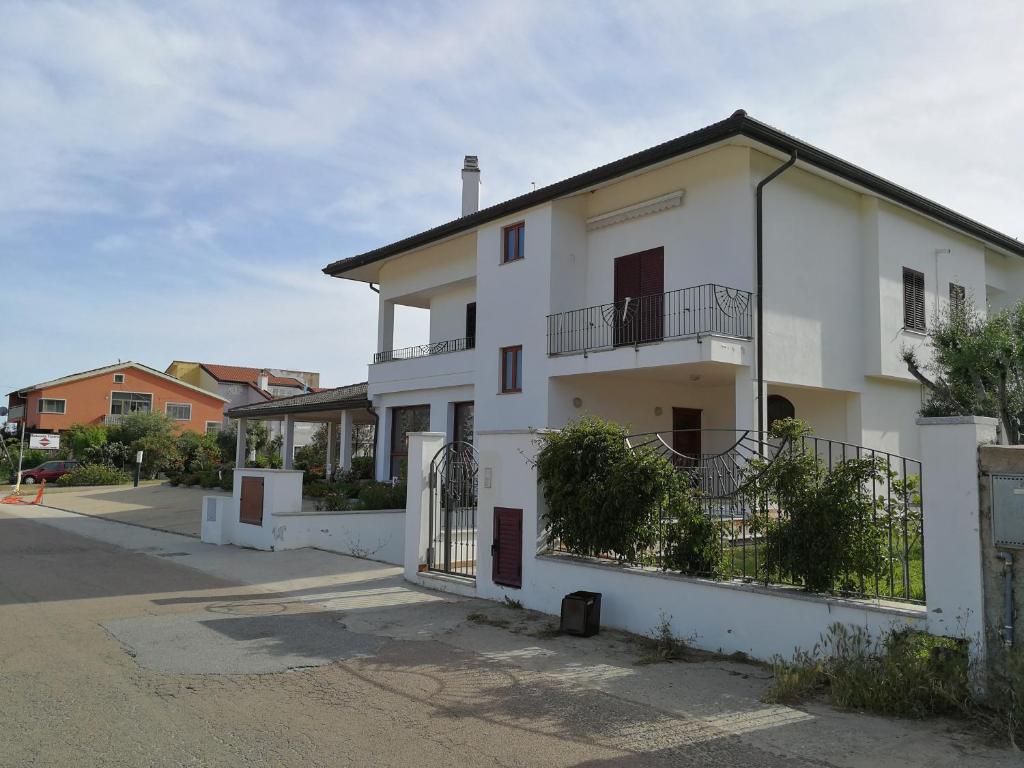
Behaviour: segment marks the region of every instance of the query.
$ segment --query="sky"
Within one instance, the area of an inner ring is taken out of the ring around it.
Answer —
[[[376,297],[366,285],[325,277],[321,267],[459,216],[462,156],[476,153],[482,166],[482,205],[492,204],[718,121],[738,109],[1015,237],[1024,236],[1024,47],[1024,2],[674,1],[357,2],[270,1],[64,2],[0,0],[0,271],[3,277],[4,356],[0,363],[1,392],[129,358],[162,370],[175,359],[320,371],[325,387],[364,381],[376,340]],[[397,318],[395,347],[426,341],[424,314],[410,311]]]

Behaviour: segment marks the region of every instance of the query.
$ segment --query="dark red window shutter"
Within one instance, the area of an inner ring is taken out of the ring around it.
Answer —
[[[522,587],[522,519],[523,513],[521,509],[494,507],[494,521],[493,542],[491,550],[492,556],[492,581],[497,584],[518,588]]]
[[[925,297],[924,274],[915,270],[904,268],[903,273],[904,303],[904,327],[911,330],[926,331],[925,312]]]

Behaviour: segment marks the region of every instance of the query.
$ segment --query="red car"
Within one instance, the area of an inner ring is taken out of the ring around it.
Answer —
[[[81,466],[80,462],[69,460],[55,460],[46,462],[32,469],[22,471],[22,483],[27,484],[33,484],[42,482],[44,480],[51,484],[58,478]]]

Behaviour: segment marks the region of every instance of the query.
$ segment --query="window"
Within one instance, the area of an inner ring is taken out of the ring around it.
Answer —
[[[125,383],[125,374],[121,373],[116,373],[118,374],[114,374],[113,379],[114,383]]]
[[[520,222],[515,224],[504,227],[502,231],[503,240],[502,251],[502,263],[507,263],[523,259],[525,254],[524,247],[525,223]]]
[[[476,303],[473,302],[466,305],[465,324],[466,349],[472,349],[475,347],[476,326]]]
[[[38,413],[43,414],[66,414],[66,399],[57,399],[43,398],[39,400],[38,409]]]
[[[217,434],[221,431],[222,423],[217,421],[207,421],[205,425],[205,430],[206,434]]]
[[[522,345],[516,346],[501,348],[501,393],[507,393],[522,392]]]
[[[167,403],[165,407],[166,415],[175,420],[186,421],[191,421],[191,405],[186,403]]]
[[[964,286],[953,283],[949,283],[949,305],[951,313],[962,313],[966,308],[966,291]]]
[[[428,430],[430,423],[430,407],[426,405],[392,408],[392,414],[389,478],[403,478],[407,476],[408,458],[408,433]]]
[[[453,442],[472,445],[474,440],[474,402],[471,401],[467,402],[460,402],[454,403],[453,414]]]
[[[151,412],[152,396],[151,394],[125,392],[113,392],[111,396],[110,414],[115,415],[125,415],[138,412]]]
[[[922,332],[926,331],[925,316],[925,297],[924,274],[908,268],[903,268],[904,307],[904,329]]]

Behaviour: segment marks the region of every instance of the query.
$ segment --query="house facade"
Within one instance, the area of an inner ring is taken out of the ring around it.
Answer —
[[[226,426],[232,419],[226,415],[229,409],[262,403],[279,398],[283,398],[319,391],[320,374],[316,372],[274,368],[261,368],[175,360],[166,368],[166,373],[208,391],[217,393],[227,401],[222,419]],[[319,425],[303,423],[294,426],[295,449],[309,443]],[[271,437],[283,436],[283,421],[268,421],[267,426]]]
[[[166,413],[180,429],[203,433],[220,429],[225,401],[222,397],[135,362],[126,362],[74,374],[18,389],[8,395],[9,423],[23,424],[28,432],[59,433],[74,424],[115,424],[125,416],[137,412]]]
[[[472,439],[473,432],[558,427],[587,412],[625,424],[635,433],[701,428],[704,444],[672,446],[683,452],[708,453],[726,449],[736,430],[766,427],[775,416],[793,415],[808,422],[818,435],[917,458],[922,450],[915,420],[923,392],[902,361],[903,348],[925,348],[928,329],[955,300],[998,309],[1024,297],[1024,244],[748,117],[742,110],[720,123],[510,201],[476,211],[479,173],[474,157],[464,170],[463,216],[446,225],[325,267],[326,274],[379,286],[378,351],[369,367],[369,395],[380,420],[377,474],[382,480],[400,473],[409,431],[443,432],[450,441]],[[394,307],[401,305],[429,309],[429,343],[409,349],[393,349]],[[758,191],[760,183],[786,164],[786,168]]]

